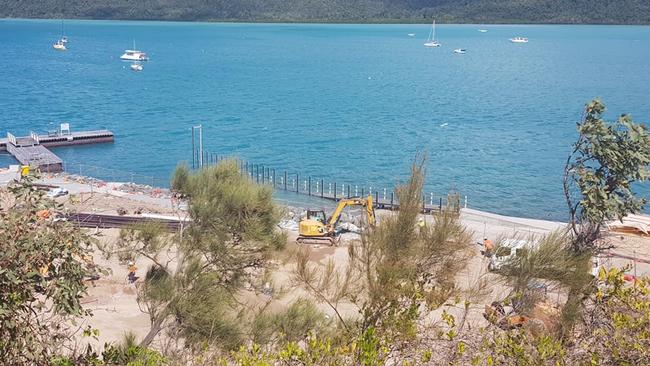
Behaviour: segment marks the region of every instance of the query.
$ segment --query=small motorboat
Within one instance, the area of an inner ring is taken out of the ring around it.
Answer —
[[[410,33],[406,35],[410,36],[408,37],[415,37],[415,33]]]
[[[143,66],[141,64],[137,63],[134,63],[130,65],[131,70],[134,71],[138,72],[143,70]]]
[[[510,42],[515,43],[527,43],[529,42],[528,38],[524,37],[513,37],[515,38],[510,38]]]
[[[64,46],[66,45],[60,40],[59,40],[55,43],[54,43],[52,47],[56,50],[59,51],[65,51],[68,49]]]
[[[478,31],[482,33],[486,33],[489,31],[486,29],[479,29]]]
[[[453,53],[458,54],[465,54],[467,52],[466,49],[462,49],[461,48],[453,50]]]

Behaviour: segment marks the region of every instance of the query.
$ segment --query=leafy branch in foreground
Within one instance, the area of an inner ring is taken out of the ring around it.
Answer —
[[[84,280],[90,270],[85,262],[89,257],[92,239],[69,222],[54,219],[54,211],[61,208],[33,186],[31,177],[26,177],[20,182],[11,183],[6,189],[0,187],[0,276],[0,364],[29,365],[47,364],[50,357],[59,352],[63,352],[63,348],[70,345],[74,333],[73,320],[90,314],[82,307],[81,300],[86,291]]]
[[[614,122],[604,121],[605,106],[600,100],[596,99],[587,104],[582,121],[577,126],[579,136],[566,162],[564,174],[564,192],[571,216],[570,224],[574,235],[574,251],[597,249],[593,247],[599,238],[600,229],[607,220],[620,219],[629,214],[640,212],[647,199],[634,196],[632,189],[633,182],[642,182],[650,178],[648,167],[650,163],[650,136],[645,125],[635,123],[629,115],[622,115]]]

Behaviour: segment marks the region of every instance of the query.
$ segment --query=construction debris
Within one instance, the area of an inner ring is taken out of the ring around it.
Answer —
[[[90,185],[97,187],[108,187],[120,192],[131,194],[142,194],[157,198],[170,198],[171,196],[169,189],[154,187],[147,185],[133,183],[129,182],[125,183],[114,182],[110,183],[97,178],[74,174],[62,173],[58,173],[49,175],[49,178],[60,178],[67,182],[73,182],[81,184]]]
[[[634,215],[632,214],[625,217],[621,220],[615,220],[607,222],[606,225],[609,231],[614,232],[639,235],[642,236],[650,236],[650,217],[642,215]]]
[[[298,224],[299,223],[294,220],[282,219],[278,224],[278,226],[282,229],[290,231],[297,231],[298,229]]]

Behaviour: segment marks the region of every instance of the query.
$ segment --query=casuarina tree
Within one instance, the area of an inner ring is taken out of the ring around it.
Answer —
[[[118,243],[118,250],[130,252],[133,256],[146,256],[152,264],[138,290],[138,299],[151,317],[151,330],[142,341],[142,345],[149,345],[161,330],[166,329],[173,339],[183,339],[185,345],[200,344],[229,349],[238,346],[243,333],[240,327],[241,322],[237,317],[239,304],[236,297],[237,291],[244,287],[255,286],[260,273],[263,269],[271,251],[284,245],[286,238],[277,228],[279,216],[272,200],[272,188],[257,184],[241,173],[238,164],[232,160],[224,160],[218,164],[193,173],[184,166],[177,168],[172,181],[172,188],[179,197],[188,201],[190,221],[186,228],[175,234],[165,233],[162,227],[152,224],[132,228],[124,230]]]

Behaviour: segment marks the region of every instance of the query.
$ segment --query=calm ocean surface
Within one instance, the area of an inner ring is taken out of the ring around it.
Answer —
[[[650,27],[618,26],[504,26],[438,25],[437,38],[444,46],[432,50],[423,47],[430,25],[362,25],[228,24],[96,21],[65,21],[65,32],[70,40],[67,53],[55,52],[50,46],[60,35],[60,21],[0,20],[0,133],[27,134],[30,129],[43,132],[66,120],[76,130],[106,128],[116,132],[115,144],[55,149],[70,167],[80,163],[135,172],[166,180],[178,161],[191,159],[190,126],[203,123],[205,148],[219,154],[233,154],[255,162],[328,180],[376,187],[389,187],[404,177],[417,149],[429,154],[427,190],[439,195],[454,187],[468,197],[470,207],[499,213],[538,218],[563,219],[566,211],[562,195],[562,170],[584,103],[597,96],[606,101],[611,119],[626,111],[638,121],[650,122]],[[131,48],[133,40],[152,57],[141,73],[134,73],[119,58],[124,49]],[[510,44],[507,39],[514,36],[530,37],[529,44]],[[12,163],[11,157],[0,155],[0,166]],[[452,54],[454,48],[467,48],[467,55]],[[636,190],[647,197],[650,190],[647,185]],[[488,33],[478,33],[477,28],[489,29]]]

